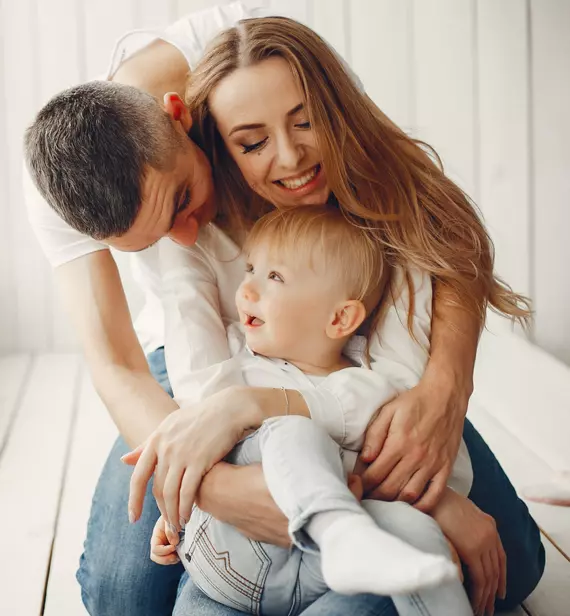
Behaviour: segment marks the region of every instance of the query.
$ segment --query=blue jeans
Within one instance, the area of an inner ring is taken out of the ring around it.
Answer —
[[[148,485],[142,516],[136,524],[130,525],[127,518],[127,504],[131,469],[120,462],[120,457],[129,450],[126,444],[120,437],[112,449],[101,475],[94,496],[84,549],[77,575],[86,609],[91,616],[220,616],[239,616],[244,614],[212,601],[200,592],[188,578],[181,565],[159,566],[149,560],[149,540],[159,512],[152,494],[152,484]],[[544,569],[545,557],[538,528],[487,445],[470,423],[466,421],[463,435],[473,464],[474,480],[470,498],[478,507],[494,517],[507,555],[507,599],[497,601],[497,609],[511,609],[529,595],[538,583]],[[353,613],[363,616],[398,616],[391,599],[372,595],[342,596],[330,591],[303,612],[303,616],[342,616]],[[152,373],[164,389],[172,395],[165,366],[163,348],[149,354],[148,360]]]

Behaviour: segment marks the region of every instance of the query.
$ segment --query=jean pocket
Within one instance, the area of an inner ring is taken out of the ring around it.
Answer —
[[[190,521],[186,528],[183,551],[181,558],[193,582],[208,596],[212,599],[233,608],[253,614],[260,614],[260,607],[263,590],[271,564],[271,559],[261,544],[247,538],[231,526],[215,519],[210,515],[195,508]]]

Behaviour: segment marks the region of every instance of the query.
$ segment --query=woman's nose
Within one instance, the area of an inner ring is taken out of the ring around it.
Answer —
[[[292,171],[297,171],[304,154],[303,150],[303,146],[290,137],[286,136],[280,140],[278,148],[278,155],[280,166],[284,169]]]

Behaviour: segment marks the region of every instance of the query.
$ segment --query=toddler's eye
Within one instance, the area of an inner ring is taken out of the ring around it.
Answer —
[[[283,283],[284,281],[282,276],[278,273],[274,271],[271,271],[268,277],[271,281],[272,280]]]
[[[247,263],[245,267],[245,272],[248,273],[253,273],[253,266],[249,263]]]

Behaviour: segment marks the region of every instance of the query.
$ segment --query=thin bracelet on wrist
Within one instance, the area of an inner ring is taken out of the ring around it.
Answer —
[[[290,405],[289,404],[289,400],[287,392],[287,390],[282,385],[281,389],[283,392],[285,396],[286,406],[286,411],[285,415],[288,416],[289,414]]]

